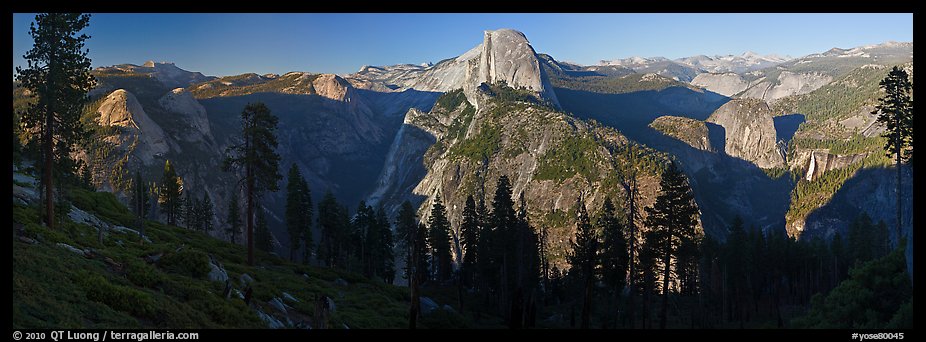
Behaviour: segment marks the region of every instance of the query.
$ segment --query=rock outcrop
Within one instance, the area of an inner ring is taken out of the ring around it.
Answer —
[[[558,101],[548,80],[542,73],[536,53],[523,33],[509,29],[501,29],[493,31],[485,31],[483,43],[481,44],[479,57],[470,62],[466,71],[466,77],[463,89],[472,103],[475,95],[475,88],[484,83],[493,84],[503,82],[516,89],[525,89],[533,91],[558,106]]]
[[[652,122],[649,126],[668,136],[681,141],[696,149],[704,151],[713,151],[710,140],[708,128],[704,122],[684,117],[668,116],[661,116]]]
[[[762,168],[783,167],[785,161],[776,139],[776,132],[769,107],[764,101],[751,99],[734,99],[720,107],[706,121],[723,127],[725,134],[724,152],[728,155],[749,161]]]
[[[770,102],[789,96],[806,94],[823,86],[831,82],[834,77],[818,72],[797,73],[788,71],[782,71],[774,78],[762,78],[756,81],[746,90],[741,95],[741,97],[759,99]]]
[[[794,172],[800,172],[802,178],[808,181],[814,180],[824,173],[831,170],[847,167],[863,160],[867,157],[869,153],[860,153],[844,155],[834,154],[830,153],[828,149],[798,149],[788,162],[789,168]]]
[[[747,89],[750,84],[740,75],[732,73],[703,73],[696,76],[691,82],[691,84],[728,97],[732,97]]]
[[[123,89],[119,89],[108,95],[103,101],[98,110],[99,116],[99,124],[103,126],[117,126],[122,133],[107,139],[124,151],[130,151],[146,165],[151,165],[156,158],[169,151],[169,147],[166,136],[162,128],[149,117],[133,94]]]
[[[214,139],[211,132],[210,125],[205,109],[197,100],[193,98],[192,94],[183,88],[175,88],[159,99],[159,104],[167,111],[181,115],[181,119],[187,124],[187,129],[182,130],[182,139],[191,142],[213,141]]]
[[[559,103],[551,85],[541,69],[537,54],[523,33],[509,28],[491,31],[485,31],[483,43],[455,58],[446,60],[429,67],[414,65],[402,65],[386,67],[376,67],[364,66],[357,73],[347,76],[353,83],[368,89],[390,89],[394,91],[408,89],[431,92],[443,92],[463,88],[467,96],[474,105],[479,106],[475,101],[476,88],[483,83],[495,83],[504,82],[512,88],[530,90],[558,107]]]

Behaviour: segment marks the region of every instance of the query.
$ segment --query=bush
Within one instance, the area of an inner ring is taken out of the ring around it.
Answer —
[[[189,276],[196,278],[201,278],[208,274],[211,269],[209,263],[208,257],[205,253],[187,248],[177,252],[173,252],[165,255],[158,264],[168,272]]]
[[[88,299],[105,304],[114,310],[126,312],[139,316],[150,317],[154,315],[155,311],[154,301],[147,293],[127,287],[113,284],[100,275],[87,272],[81,272],[78,276],[78,282],[83,288]]]
[[[567,136],[562,142],[556,145],[540,157],[536,173],[536,178],[540,180],[553,180],[560,182],[570,178],[575,174],[579,174],[589,180],[597,180],[599,171],[597,166],[599,159],[596,153],[598,145],[592,138],[584,137]]]
[[[126,276],[129,281],[136,285],[151,288],[155,287],[163,281],[163,277],[157,269],[140,260],[133,260],[126,263]]]

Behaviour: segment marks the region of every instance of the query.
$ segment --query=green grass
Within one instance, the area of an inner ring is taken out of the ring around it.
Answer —
[[[301,314],[309,317],[313,316],[315,295],[326,295],[333,298],[337,308],[330,318],[329,327],[340,328],[344,325],[354,328],[401,328],[407,326],[408,289],[368,279],[354,273],[295,264],[260,251],[256,251],[256,266],[245,265],[246,250],[242,247],[209,237],[201,233],[150,221],[146,222],[146,232],[152,243],[145,242],[136,234],[109,232],[101,244],[95,228],[67,221],[52,230],[40,225],[37,207],[13,205],[13,222],[23,224],[24,235],[37,240],[39,244],[29,244],[13,239],[13,328],[260,328],[266,326],[248,306],[234,295],[229,299],[222,298],[224,284],[208,281],[209,255],[222,263],[236,288],[240,276],[245,273],[254,278],[253,297],[265,313],[271,311],[266,302],[287,292],[302,301],[288,304]],[[133,221],[130,213],[112,194],[72,190],[74,204],[110,223],[130,226]],[[59,242],[94,251],[95,257],[87,258],[57,246]],[[158,253],[164,253],[158,263],[148,264],[142,257]],[[349,285],[335,285],[335,279],[344,279]],[[106,258],[118,263],[119,268],[108,264]]]

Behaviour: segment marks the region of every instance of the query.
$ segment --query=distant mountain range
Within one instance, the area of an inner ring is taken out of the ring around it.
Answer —
[[[562,264],[567,242],[574,229],[574,217],[566,216],[580,195],[589,208],[599,207],[606,197],[621,199],[626,193],[617,175],[630,165],[644,170],[640,183],[641,205],[651,204],[659,190],[659,165],[673,157],[680,161],[694,188],[705,232],[723,240],[730,220],[738,214],[757,229],[780,231],[795,236],[831,236],[842,228],[825,225],[866,210],[872,218],[890,220],[893,202],[889,194],[891,177],[877,178],[878,172],[860,173],[870,187],[854,186],[840,193],[841,186],[860,169],[886,165],[871,108],[878,95],[877,83],[892,65],[902,65],[912,74],[912,43],[890,43],[847,49],[835,49],[794,59],[772,55],[698,56],[677,59],[633,57],[586,66],[559,61],[552,56],[536,52],[522,32],[506,29],[484,32],[482,43],[454,58],[423,65],[366,66],[347,76],[296,71],[279,75],[248,74],[214,77],[181,69],[171,63],[121,64],[92,71],[100,81],[85,119],[102,127],[96,141],[114,146],[81,152],[81,158],[95,161],[94,180],[100,188],[123,194],[130,171],[143,170],[147,179],[159,179],[165,160],[171,160],[195,197],[207,192],[216,204],[216,218],[224,217],[227,199],[235,190],[229,176],[218,171],[225,149],[233,143],[241,110],[247,102],[262,101],[280,118],[279,139],[283,166],[299,165],[316,198],[330,190],[351,208],[361,199],[394,212],[403,200],[411,201],[424,221],[436,194],[440,194],[456,228],[466,195],[491,195],[497,177],[508,175],[516,195],[523,192],[532,222],[551,228],[553,260]],[[281,251],[286,249],[282,193],[269,194],[262,204],[269,212]],[[879,192],[862,208],[845,199],[858,198],[860,190]],[[14,86],[14,104],[28,95]],[[839,210],[828,207],[831,198]]]

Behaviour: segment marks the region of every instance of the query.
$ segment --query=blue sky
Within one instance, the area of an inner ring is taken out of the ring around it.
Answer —
[[[483,29],[512,28],[524,32],[537,52],[550,53],[555,59],[589,65],[604,59],[659,56],[675,58],[701,54],[712,55],[739,54],[748,51],[797,57],[838,47],[847,48],[890,41],[913,41],[913,15],[908,14],[118,14],[93,14],[86,32],[93,37],[87,43],[94,67],[126,63],[140,64],[148,60],[175,62],[181,68],[210,75],[234,75],[248,72],[281,74],[290,71],[306,71],[344,74],[354,72],[364,65],[434,62],[459,55],[481,42]],[[13,14],[13,67],[25,65],[22,55],[33,45],[28,30],[34,14]]]

